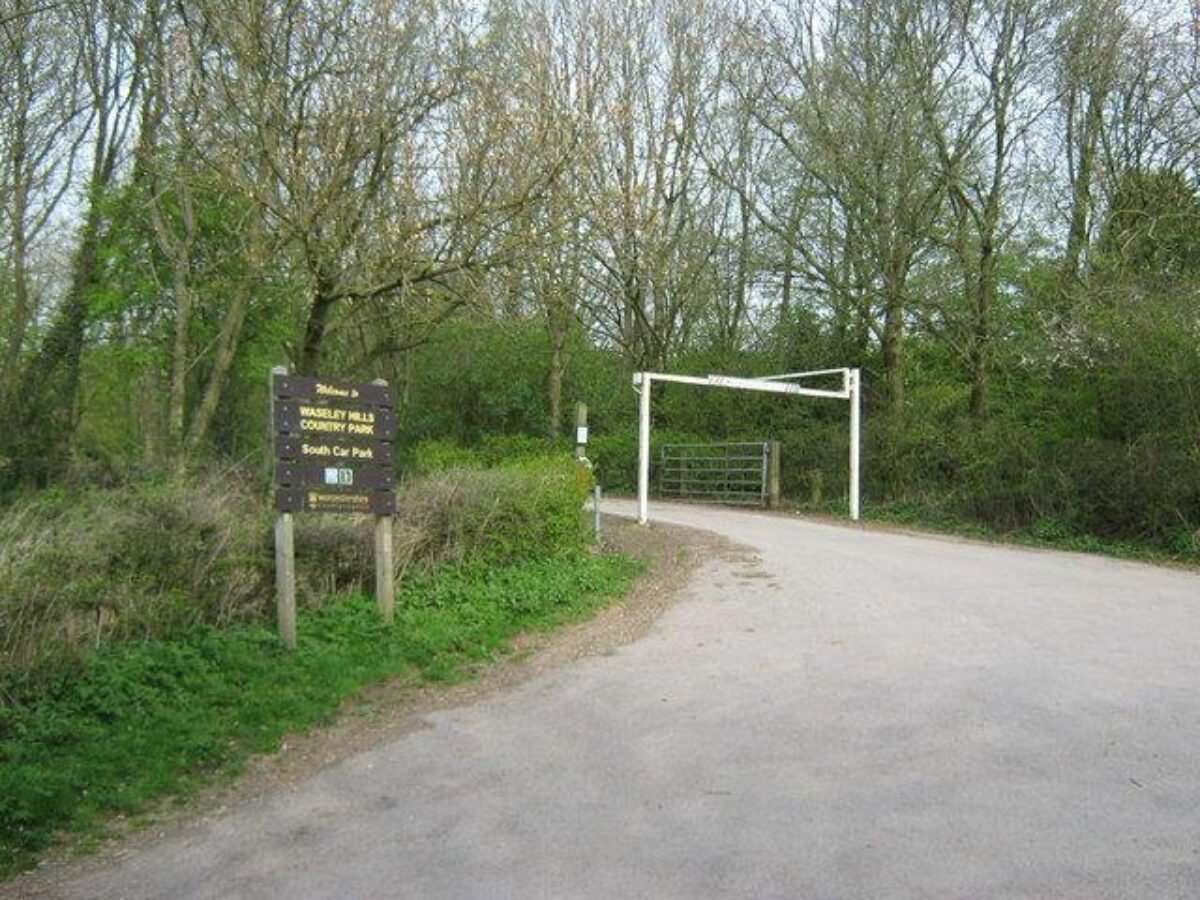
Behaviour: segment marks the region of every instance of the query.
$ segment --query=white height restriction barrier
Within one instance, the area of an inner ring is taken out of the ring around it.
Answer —
[[[647,524],[648,518],[652,382],[656,381],[803,396],[849,400],[850,410],[849,441],[849,506],[851,519],[858,521],[860,514],[860,411],[861,389],[859,368],[839,368],[752,378],[712,375],[702,377],[646,372],[634,373],[633,386],[640,393],[639,416],[638,517],[639,524]],[[827,377],[840,374],[843,383],[839,389],[810,388],[792,382],[815,377]]]

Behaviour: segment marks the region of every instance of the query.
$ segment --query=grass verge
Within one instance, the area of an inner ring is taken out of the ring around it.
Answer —
[[[189,791],[220,774],[236,772],[249,754],[276,749],[282,736],[330,719],[346,697],[367,684],[400,674],[447,682],[469,675],[472,664],[503,652],[516,634],[580,619],[627,589],[640,565],[628,559],[575,554],[503,566],[444,569],[401,584],[394,627],[382,624],[369,597],[350,594],[300,618],[297,651],[286,653],[271,629],[254,625],[220,628],[204,624],[177,639],[108,644],[86,660],[80,668],[22,698],[10,684],[9,703],[0,708],[0,878],[29,866],[59,831],[92,829],[113,813],[133,813],[153,797]]]
[[[1000,529],[957,517],[936,509],[909,503],[892,503],[863,509],[864,521],[997,543],[1101,555],[1136,561],[1200,568],[1200,533],[1182,532],[1169,547],[1161,544],[1111,539],[1074,531],[1055,519],[1042,519],[1023,529]],[[830,502],[819,505],[800,503],[792,507],[796,512],[841,518],[846,516],[845,503]]]

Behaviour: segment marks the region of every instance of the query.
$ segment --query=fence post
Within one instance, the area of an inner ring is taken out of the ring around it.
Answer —
[[[781,496],[781,476],[780,443],[777,439],[768,442],[768,460],[767,483],[768,509],[779,509]]]

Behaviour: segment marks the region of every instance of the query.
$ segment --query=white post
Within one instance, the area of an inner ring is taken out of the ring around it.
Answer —
[[[638,484],[638,523],[644,525],[648,523],[648,506],[650,450],[651,402],[651,378],[649,372],[642,372],[638,377],[640,384]]]
[[[860,515],[860,401],[861,396],[860,371],[857,367],[849,371],[850,433],[849,451],[850,459],[849,510],[851,519],[858,522]]]

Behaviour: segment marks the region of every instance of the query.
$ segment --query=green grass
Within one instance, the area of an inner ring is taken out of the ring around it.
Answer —
[[[401,585],[394,627],[383,625],[369,597],[347,596],[300,618],[297,651],[284,652],[271,629],[255,626],[197,628],[180,639],[106,645],[76,669],[23,698],[19,682],[3,686],[10,701],[0,708],[0,877],[30,866],[59,830],[88,830],[115,813],[134,813],[150,799],[167,794],[185,794],[217,775],[235,772],[249,754],[276,749],[282,736],[330,719],[345,698],[367,684],[406,673],[429,680],[452,681],[469,675],[474,664],[504,651],[515,634],[579,619],[627,589],[639,565],[627,558],[575,555],[491,568],[450,569]]]
[[[1181,532],[1170,545],[1110,539],[1075,531],[1057,519],[1043,518],[1026,528],[1005,530],[964,519],[934,508],[911,503],[899,502],[863,508],[863,520],[999,543],[1093,554],[1146,562],[1200,567],[1200,545],[1190,533]],[[819,506],[798,503],[795,508],[798,512],[843,517],[847,514],[844,502],[830,502]]]

